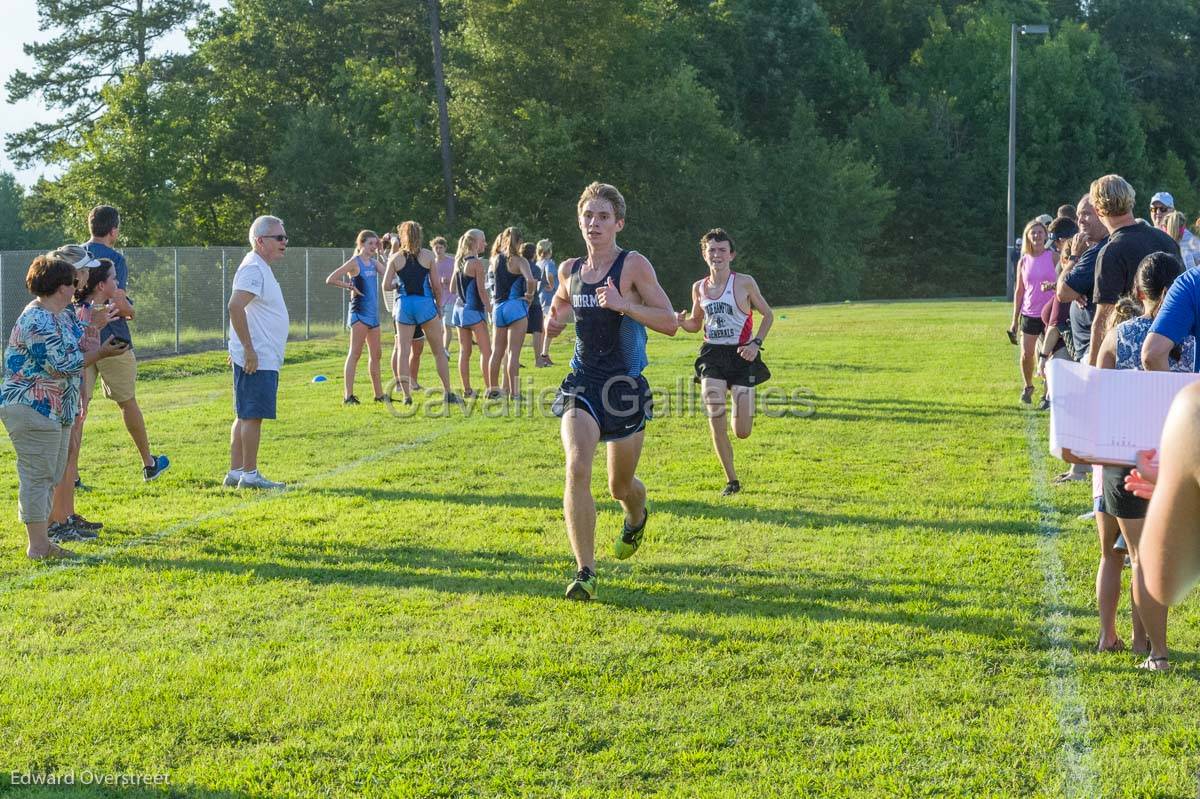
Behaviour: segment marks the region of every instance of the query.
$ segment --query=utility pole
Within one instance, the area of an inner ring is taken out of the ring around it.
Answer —
[[[440,28],[439,0],[428,0],[433,57],[434,75],[438,104],[443,178],[446,192],[447,227],[453,231],[456,221],[456,205],[453,178],[450,133],[446,91],[443,68]]]

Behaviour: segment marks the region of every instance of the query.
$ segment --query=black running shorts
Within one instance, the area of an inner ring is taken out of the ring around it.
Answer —
[[[593,418],[599,426],[602,441],[614,441],[630,436],[644,429],[646,421],[652,417],[652,399],[648,383],[644,377],[617,376],[603,380],[573,371],[564,379],[552,408],[555,415],[561,417],[572,408],[581,409]]]
[[[1124,478],[1132,471],[1132,467],[1110,466],[1103,466],[1103,489],[1104,511],[1110,515],[1120,518],[1129,519],[1144,519],[1148,508],[1149,500],[1138,497],[1124,488]]]
[[[704,343],[701,348],[699,356],[695,361],[695,382],[699,383],[704,378],[723,380],[730,386],[738,386],[755,387],[767,381],[772,375],[762,360],[761,353],[756,355],[754,361],[748,361],[740,356],[737,351],[739,345],[727,345]]]

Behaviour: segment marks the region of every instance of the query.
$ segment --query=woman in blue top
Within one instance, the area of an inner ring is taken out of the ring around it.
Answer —
[[[406,404],[412,404],[412,389],[409,361],[415,329],[420,326],[428,339],[435,342],[442,342],[443,328],[439,312],[442,302],[440,281],[433,279],[434,255],[431,251],[422,247],[423,232],[420,224],[410,220],[398,225],[399,246],[388,262],[383,282],[385,288],[395,288],[397,293],[394,309],[397,344],[398,348],[399,384],[404,394]],[[444,348],[433,346],[439,377],[443,385],[445,402],[460,403],[461,399],[450,391],[448,361]]]
[[[354,255],[326,278],[326,284],[348,290],[350,295],[348,324],[351,332],[349,352],[344,365],[344,405],[360,405],[353,391],[357,364],[365,342],[369,352],[369,371],[376,403],[384,400],[381,378],[380,292],[376,256],[380,241],[378,235],[370,230],[361,230],[357,237]]]
[[[537,242],[535,253],[537,264],[542,273],[542,280],[538,298],[543,312],[543,320],[547,316],[557,288],[558,281],[557,266],[553,259],[552,241],[548,239],[542,239]],[[545,334],[542,338],[540,347],[537,351],[538,365],[545,367],[554,366],[553,362],[549,356],[549,348],[553,335]]]
[[[1140,559],[1142,533],[1149,502],[1125,487],[1125,479],[1132,469],[1118,466],[1103,466],[1104,511],[1096,514],[1101,546],[1101,557],[1097,581],[1097,597],[1101,618],[1100,651],[1115,651],[1124,647],[1114,628],[1120,589],[1123,557],[1112,547],[1118,532],[1124,536],[1132,563],[1131,590],[1133,601],[1133,652],[1148,655],[1139,668],[1156,671],[1169,669],[1166,640],[1167,607],[1147,596],[1141,574]],[[1121,298],[1112,317],[1113,322],[1098,351],[1098,367],[1143,370],[1142,348],[1167,291],[1184,270],[1181,261],[1172,254],[1157,252],[1145,257],[1140,263],[1134,278],[1133,292],[1141,307],[1128,297]],[[1194,372],[1197,341],[1188,335],[1169,353],[1168,364],[1171,371]]]
[[[459,239],[451,284],[458,298],[451,314],[451,324],[458,329],[460,347],[458,365],[464,397],[473,397],[475,393],[470,384],[470,361],[473,343],[478,346],[480,353],[480,364],[486,392],[490,393],[495,388],[489,381],[489,363],[491,356],[491,345],[488,337],[487,318],[492,312],[492,303],[484,285],[485,264],[478,256],[487,249],[484,232],[476,228],[465,232]]]
[[[528,261],[521,255],[522,233],[515,227],[508,227],[494,242],[489,270],[494,274],[494,322],[492,352],[489,368],[489,380],[494,387],[499,382],[502,392],[519,400],[518,377],[520,352],[526,335],[529,306],[535,287]],[[504,362],[504,374],[500,377],[501,363]]]

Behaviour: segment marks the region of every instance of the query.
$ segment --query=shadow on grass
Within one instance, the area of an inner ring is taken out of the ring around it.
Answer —
[[[802,617],[816,621],[856,621],[982,636],[1007,644],[1040,638],[1041,627],[1021,619],[1030,616],[1031,608],[1004,602],[1005,595],[952,584],[914,578],[876,579],[792,569],[758,570],[729,566],[698,567],[690,564],[644,562],[633,564],[601,563],[602,606],[629,611],[769,619]],[[535,597],[558,601],[569,577],[570,565],[566,557],[533,556],[509,550],[471,551],[412,545],[377,547],[325,542],[309,545],[281,541],[269,560],[261,559],[263,552],[249,545],[235,547],[228,557],[185,557],[157,559],[129,554],[112,558],[111,565],[156,571],[179,570],[253,577],[257,581],[301,581],[316,585],[349,585],[375,588],[424,589],[443,593]]]
[[[651,496],[650,505],[653,512],[671,514],[682,518],[741,523],[755,523],[818,529],[848,525],[872,528],[895,528],[899,530],[926,529],[949,533],[979,533],[1024,536],[1037,536],[1039,532],[1034,522],[967,519],[961,520],[930,518],[915,519],[892,516],[821,512],[810,510],[773,509],[735,504],[673,499],[659,499]],[[535,495],[507,493],[501,495],[467,492],[443,493],[422,490],[385,487],[373,488],[330,487],[306,489],[307,494],[362,499],[372,502],[415,502],[485,508],[493,514],[498,507],[532,508],[553,512],[561,518],[561,498],[555,494]],[[603,510],[600,500],[598,509]]]

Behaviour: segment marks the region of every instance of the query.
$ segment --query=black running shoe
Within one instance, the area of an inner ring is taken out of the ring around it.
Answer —
[[[355,395],[352,394],[344,399],[342,404],[346,405],[359,405],[361,404],[359,400]]]
[[[730,496],[740,492],[741,488],[740,481],[736,480],[732,480],[727,483],[721,493],[722,496]]]
[[[69,526],[82,530],[90,530],[97,531],[103,528],[103,523],[90,521],[78,514],[74,514],[67,517],[66,522]]]

